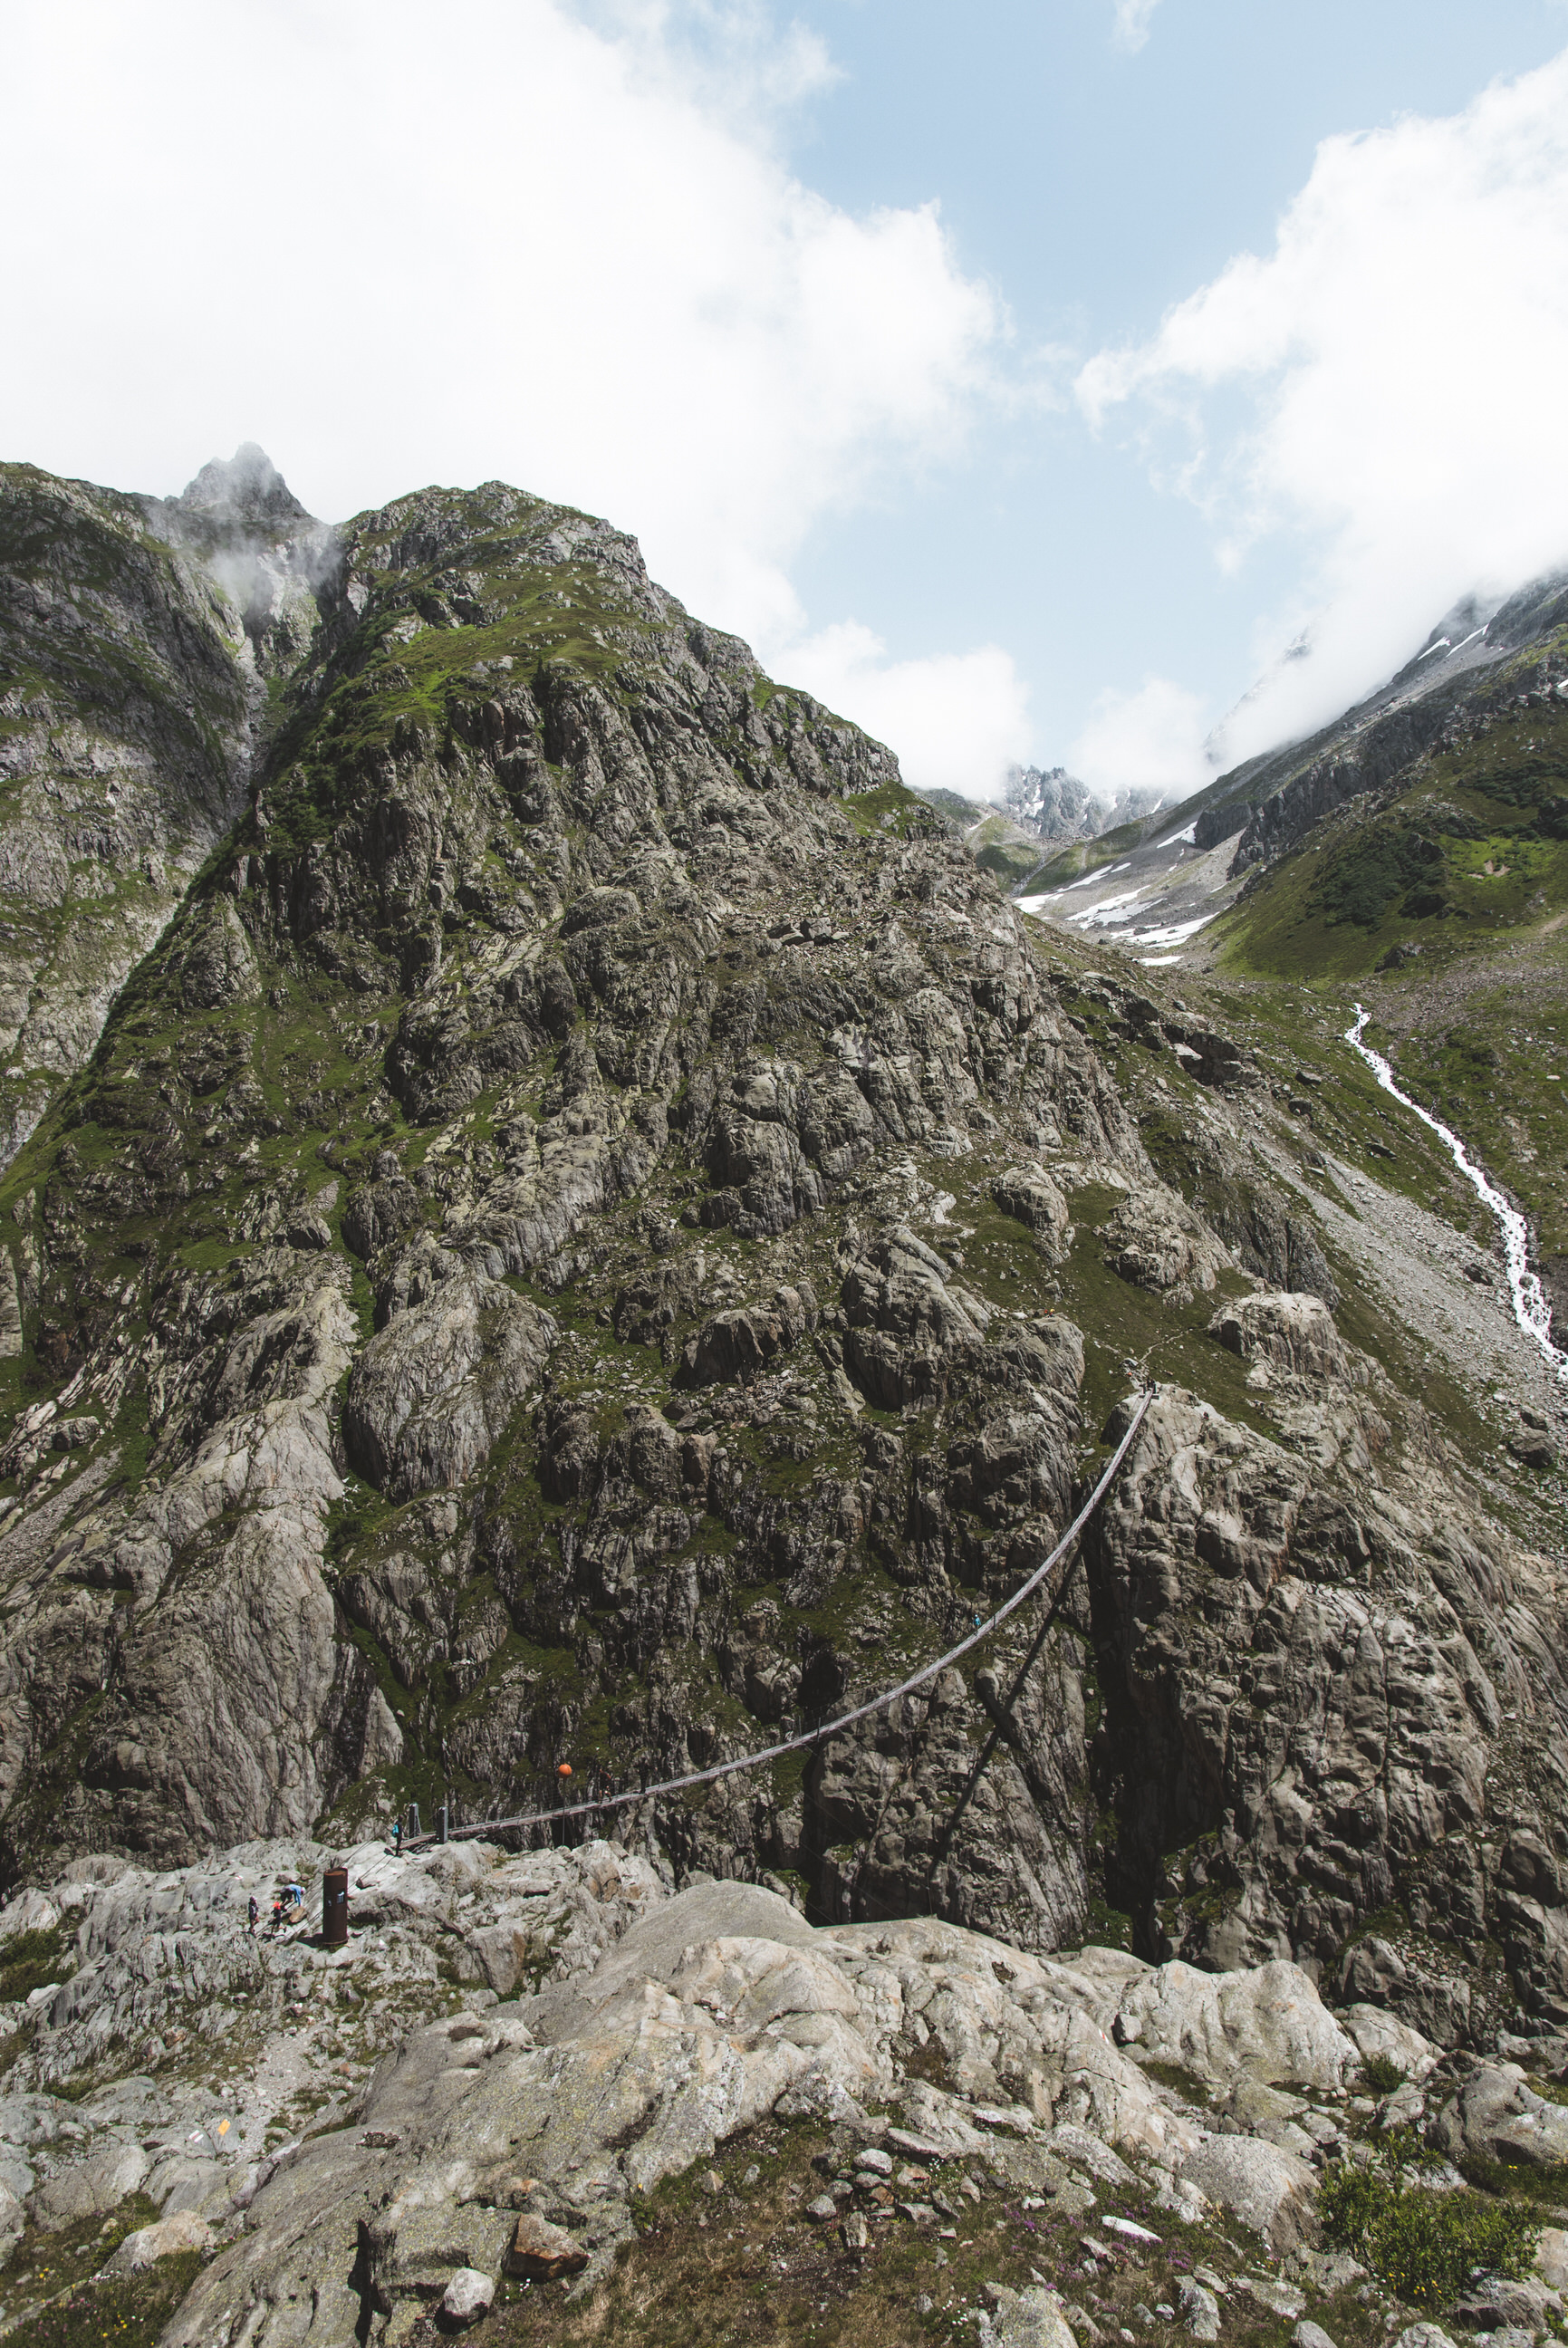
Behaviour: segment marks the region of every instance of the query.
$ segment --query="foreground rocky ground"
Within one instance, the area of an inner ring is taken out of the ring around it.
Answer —
[[[1343,2344],[1418,2317],[1322,2232],[1322,2178],[1415,2136],[1428,2146],[1429,2188],[1479,2202],[1458,2165],[1526,2187],[1547,2217],[1568,2167],[1568,2111],[1541,2071],[1568,2060],[1563,2042],[1522,2043],[1545,2095],[1515,2061],[1448,2055],[1371,2005],[1329,2011],[1293,1964],[1211,1974],[1100,1947],[1042,1958],[932,1919],[820,1929],[760,1886],[704,1880],[676,1895],[664,1863],[603,1842],[512,1855],[475,1841],[397,1858],[375,1843],[348,1852],[354,1923],[346,1947],[327,1950],[315,1928],[324,1849],[254,1845],[161,1877],[112,1860],[87,1861],[4,1910],[0,1987],[49,1961],[64,1978],[12,2004],[0,2121],[1,2322],[21,2338],[89,2338],[107,2310],[145,2326],[173,2289],[168,2348],[398,2341],[479,2322],[493,2340],[847,2336],[916,2341],[975,2322],[981,2339],[1016,2343],[1171,2329],[1228,2338],[1325,2319]],[[1532,2279],[1471,2281],[1452,2321],[1473,2330],[1554,2331],[1568,2237],[1548,2230]],[[253,1939],[246,1904],[297,1879],[310,1921]]]

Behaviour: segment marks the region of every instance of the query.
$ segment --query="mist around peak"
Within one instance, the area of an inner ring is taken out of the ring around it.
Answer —
[[[243,442],[230,459],[214,459],[202,466],[174,502],[200,510],[217,518],[262,528],[269,527],[287,531],[290,526],[315,519],[294,495],[264,450],[255,442]]]
[[[157,534],[183,548],[235,608],[256,674],[262,675],[297,661],[316,619],[315,597],[338,565],[341,541],[335,528],[311,516],[261,445],[246,441],[227,459],[214,458],[203,465],[177,498],[139,500]]]

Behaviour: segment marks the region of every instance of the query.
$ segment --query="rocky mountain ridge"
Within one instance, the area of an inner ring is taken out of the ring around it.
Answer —
[[[1121,824],[1152,813],[1161,806],[1162,796],[1158,790],[1132,788],[1108,800],[1059,765],[1047,770],[1031,766],[1015,766],[1008,771],[1002,800],[1006,811],[1021,826],[1044,841],[1091,839]]]
[[[1240,763],[1181,805],[1183,817],[1196,823],[1196,844],[1206,849],[1241,834],[1238,855],[1243,867],[1295,845],[1327,809],[1380,784],[1456,726],[1462,731],[1468,709],[1495,700],[1507,676],[1552,654],[1568,620],[1568,575],[1559,571],[1528,582],[1503,599],[1464,598],[1443,615],[1410,659],[1376,690],[1310,736]]]
[[[260,463],[180,527],[297,531],[307,558],[266,555],[244,640],[261,676],[278,649],[245,805],[0,1189],[15,1289],[0,1686],[0,1846],[12,1880],[106,1849],[185,1865],[205,1849],[274,1834],[351,1835],[416,1797],[465,1818],[525,1807],[565,1756],[616,1785],[646,1783],[829,1717],[944,1649],[1049,1550],[1113,1433],[1142,1353],[1161,1390],[1046,1624],[1019,1622],[971,1677],[959,1673],[804,1761],[650,1806],[642,1821],[677,1873],[741,1875],[846,1923],[929,1912],[1047,1952],[1082,1938],[1097,1915],[1154,1958],[1307,1964],[1331,1993],[1378,1999],[1443,2038],[1484,2044],[1567,2011],[1560,1723],[1568,1705],[1550,1507],[1527,1487],[1502,1498],[1462,1426],[1440,1426],[1382,1358],[1334,1324],[1341,1289],[1295,1166],[1301,1133],[1221,1025],[1114,986],[1047,947],[899,779],[892,757],[694,621],[647,579],[634,543],[602,523],[491,484],[358,517],[327,558]],[[1005,1700],[1038,1633],[1037,1657],[1015,1704]]]
[[[1015,765],[1007,770],[999,803],[978,803],[945,788],[924,788],[916,795],[955,827],[980,865],[1007,890],[1027,889],[1032,878],[1064,843],[1092,842],[1122,826],[1144,824],[1163,803],[1163,794],[1151,788],[1129,788],[1111,800],[1099,796],[1060,766],[1048,770]]]
[[[1380,687],[1312,735],[1243,762],[1178,803],[1132,792],[1095,824],[1093,803],[1085,808],[1085,822],[1060,834],[1078,846],[1016,883],[1047,889],[1105,866],[1136,872],[1141,880],[1186,845],[1198,858],[1236,841],[1227,859],[1209,860],[1202,874],[1210,919],[1231,902],[1235,892],[1225,886],[1294,852],[1324,821],[1343,808],[1373,815],[1399,797],[1432,759],[1470,750],[1520,707],[1552,705],[1568,658],[1568,581],[1554,572],[1490,605],[1468,597],[1443,617],[1413,657]],[[1024,769],[1024,796],[1044,789],[1047,804],[1063,770],[1040,778]],[[1074,806],[1085,788],[1064,778]]]

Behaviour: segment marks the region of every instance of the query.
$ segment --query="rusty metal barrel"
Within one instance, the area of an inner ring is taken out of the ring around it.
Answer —
[[[345,1946],[348,1938],[348,1879],[346,1868],[336,1867],[325,1869],[323,1881],[323,1935],[327,1947]]]

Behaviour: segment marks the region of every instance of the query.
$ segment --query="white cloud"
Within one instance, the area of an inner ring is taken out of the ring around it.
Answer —
[[[614,38],[637,46],[640,60],[661,77],[676,74],[683,88],[708,106],[745,117],[748,138],[769,136],[781,112],[835,85],[843,77],[820,36],[798,23],[779,28],[766,0],[561,0],[569,12]]]
[[[1137,54],[1148,41],[1150,22],[1159,0],[1115,0],[1115,17],[1113,36],[1117,45],[1130,54]]]
[[[1206,721],[1200,697],[1171,680],[1150,676],[1135,691],[1109,690],[1099,695],[1087,722],[1066,753],[1067,767],[1102,797],[1113,800],[1128,790],[1151,789],[1173,798],[1183,797],[1210,778],[1202,757]]]
[[[850,621],[782,645],[772,654],[773,668],[859,723],[896,751],[905,780],[917,788],[946,788],[980,801],[995,796],[1028,738],[1027,687],[1017,675],[1010,654],[993,644],[957,654],[889,663],[884,644],[864,625]]]
[[[772,33],[760,0],[472,0],[435,15],[422,0],[13,0],[0,33],[0,127],[10,191],[1,231],[9,362],[0,380],[0,450],[118,485],[168,491],[245,438],[261,440],[313,510],[336,518],[435,479],[465,484],[497,476],[606,515],[641,535],[652,571],[705,616],[762,640],[792,640],[804,626],[787,566],[814,523],[908,469],[954,454],[985,389],[1001,317],[991,294],[960,271],[934,207],[845,212],[794,178],[779,154],[778,113],[823,86],[833,69],[810,35]],[[893,703],[870,656],[853,668],[846,714]]]
[[[1227,764],[1320,723],[1403,662],[1444,609],[1470,589],[1504,591],[1568,558],[1568,469],[1558,459],[1563,385],[1568,378],[1568,55],[1528,75],[1494,85],[1452,118],[1406,118],[1379,132],[1326,140],[1266,258],[1245,253],[1169,314],[1145,346],[1097,355],[1078,376],[1079,399],[1096,420],[1126,402],[1154,448],[1185,438],[1183,486],[1213,517],[1223,560],[1237,564],[1264,532],[1300,530],[1312,551],[1311,595],[1303,608],[1279,615],[1274,654],[1311,618],[1311,657],[1285,662],[1234,716],[1224,739]],[[1239,395],[1249,410],[1244,429],[1226,428]]]

